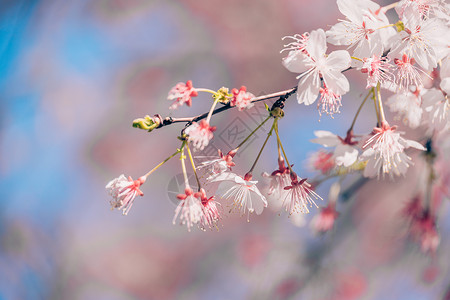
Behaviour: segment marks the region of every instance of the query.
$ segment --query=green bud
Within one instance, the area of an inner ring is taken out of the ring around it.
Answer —
[[[155,118],[155,119],[147,115],[143,118],[139,118],[134,120],[133,123],[133,127],[149,131],[150,132],[154,129],[158,127],[160,122],[158,118]]]
[[[229,102],[230,98],[232,98],[233,95],[229,93],[229,89],[225,87],[222,87],[214,94],[213,95],[214,100],[218,101],[225,104]]]
[[[405,27],[403,22],[399,20],[399,21],[394,24],[396,28],[397,32],[401,32],[402,31],[406,28]]]

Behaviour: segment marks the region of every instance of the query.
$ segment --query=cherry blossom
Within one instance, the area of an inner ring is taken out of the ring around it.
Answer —
[[[245,86],[241,86],[240,90],[234,89],[232,91],[233,97],[230,102],[230,105],[238,107],[238,110],[241,111],[245,109],[249,109],[253,107],[254,105],[251,101],[251,99],[255,97],[252,93],[248,92]]]
[[[413,219],[410,229],[412,237],[419,243],[420,243],[422,252],[426,253],[428,252],[435,253],[440,243],[440,239],[439,235],[437,231],[435,219],[429,211],[425,210],[422,215],[417,217]]]
[[[349,167],[357,161],[358,155],[358,150],[354,147],[358,142],[353,141],[353,137],[351,133],[344,139],[328,131],[313,131],[317,138],[310,141],[311,142],[320,144],[326,147],[335,147],[333,154],[333,158],[337,166]]]
[[[437,66],[437,62],[445,55],[448,42],[443,38],[447,33],[447,26],[444,25],[442,21],[436,18],[423,20],[419,15],[409,14],[408,17],[404,19],[405,30],[401,31],[391,38],[390,42],[392,46],[389,55],[390,58],[399,58],[406,54],[409,59],[413,59],[425,70],[430,71]]]
[[[184,104],[188,106],[192,106],[192,97],[194,97],[198,96],[198,93],[192,85],[192,81],[190,80],[185,83],[181,82],[177,84],[169,91],[167,99],[173,101],[171,100],[175,100],[171,106],[168,108],[172,109],[175,109]]]
[[[285,165],[284,159],[281,157],[278,161],[278,165],[279,165],[278,169],[274,171],[270,174],[266,172],[262,173],[262,176],[270,179],[270,184],[269,189],[267,194],[271,196],[277,200],[282,199],[286,192],[284,189],[284,187],[288,186],[290,182],[290,170]]]
[[[328,42],[335,45],[347,45],[355,48],[353,56],[360,58],[369,57],[374,53],[379,54],[383,53],[386,44],[389,37],[396,33],[392,28],[380,28],[390,24],[384,13],[376,3],[368,0],[337,0],[337,4],[340,12],[346,16],[346,20],[342,20],[326,32]]]
[[[291,215],[295,213],[309,213],[308,206],[312,207],[313,205],[318,208],[317,204],[315,203],[314,199],[318,199],[322,200],[322,198],[311,189],[311,185],[305,181],[308,179],[302,179],[294,173],[290,173],[291,184],[283,188],[288,191],[285,197],[283,202],[283,206],[287,212]]]
[[[389,63],[389,59],[386,57],[381,57],[374,54],[368,58],[367,57],[363,58],[363,64],[361,68],[361,72],[366,73],[368,75],[366,88],[376,87],[378,83],[385,84],[390,83],[393,79],[393,75],[391,71],[392,67]]]
[[[397,93],[388,98],[386,103],[389,107],[392,112],[397,112],[398,119],[401,119],[404,124],[414,129],[418,127],[421,123],[423,110],[421,106],[422,102],[422,97],[420,92],[417,89],[416,92],[412,93],[408,91],[407,92]]]
[[[335,208],[335,204],[333,203],[329,203],[329,205],[321,208],[320,213],[315,215],[311,221],[311,226],[314,232],[319,233],[324,233],[332,229],[334,225],[335,221],[339,215]]]
[[[206,120],[201,120],[200,123],[195,122],[187,128],[186,128],[185,132],[188,136],[188,139],[193,145],[196,150],[203,150],[209,143],[209,142],[213,137],[213,133],[217,128],[214,126],[210,126]]]
[[[289,71],[302,74],[297,77],[302,77],[298,84],[297,95],[298,102],[307,105],[314,103],[320,90],[322,77],[325,86],[337,95],[343,95],[349,91],[349,83],[347,79],[341,72],[349,67],[351,59],[349,53],[344,50],[335,51],[326,56],[327,47],[325,33],[321,28],[311,32],[306,48],[308,56],[298,50],[292,55],[296,56],[288,60],[283,60],[283,64]]]
[[[257,181],[251,181],[251,175],[247,174],[244,178],[233,173],[229,172],[224,172],[210,181],[212,182],[220,182],[219,186],[216,193],[218,195],[222,198],[232,202],[232,206],[231,210],[238,210],[242,217],[247,211],[247,220],[249,220],[249,214],[255,212],[259,215],[267,205],[266,199],[259,190],[256,185]]]
[[[394,58],[394,62],[396,67],[395,70],[395,83],[398,89],[405,91],[409,91],[412,84],[417,88],[422,88],[423,84],[421,77],[423,75],[428,76],[424,71],[420,69],[415,66],[415,59],[411,58],[407,55],[403,54],[401,58]]]
[[[415,141],[402,138],[400,132],[397,132],[395,126],[391,127],[387,122],[383,122],[381,128],[376,127],[368,138],[363,147],[365,150],[361,155],[360,160],[366,160],[367,162],[363,175],[366,177],[373,177],[388,174],[393,178],[394,175],[404,175],[411,163],[411,158],[403,151],[408,148],[411,147],[421,150],[426,150],[422,145]]]
[[[326,113],[328,115],[333,116],[333,114],[340,113],[340,112],[339,108],[343,105],[341,104],[342,96],[340,95],[335,93],[330,89],[326,87],[319,89],[319,93],[320,95],[317,106],[320,115],[322,115],[322,113]]]
[[[319,171],[323,174],[328,174],[336,165],[333,152],[329,152],[325,151],[322,149],[320,149],[309,156],[308,160],[310,168],[313,170],[315,170]]]
[[[205,218],[204,211],[202,203],[199,199],[199,195],[192,190],[188,185],[185,189],[185,193],[177,195],[177,197],[180,201],[180,202],[175,211],[175,215],[173,219],[173,224],[176,224],[176,220],[179,215],[180,224],[186,225],[189,232],[192,226],[202,221],[203,218]]]
[[[203,169],[207,168],[209,176],[206,181],[209,181],[216,176],[221,174],[226,171],[231,171],[231,168],[236,165],[233,161],[233,157],[236,155],[237,151],[236,149],[229,151],[225,156],[219,148],[218,153],[219,157],[213,157],[213,159],[207,160],[202,162],[198,169]]]
[[[213,196],[209,198],[206,196],[206,192],[202,187],[200,191],[200,192],[195,193],[195,196],[199,198],[203,207],[203,214],[200,222],[203,229],[207,227],[211,228],[216,226],[221,217],[220,214],[218,207],[220,204],[214,200],[214,196]]]
[[[112,209],[116,208],[123,211],[123,215],[127,215],[133,204],[134,200],[137,195],[142,196],[144,195],[142,191],[138,188],[146,181],[146,177],[143,176],[136,180],[134,180],[130,177],[126,178],[123,174],[118,177],[112,180],[105,187],[113,198],[110,202],[112,207]]]

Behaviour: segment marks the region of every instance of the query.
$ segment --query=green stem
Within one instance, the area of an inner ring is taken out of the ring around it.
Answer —
[[[247,142],[250,137],[266,123],[271,117],[270,114],[264,121],[249,134],[235,149],[236,150],[240,148],[245,142]]]
[[[376,97],[375,90],[374,88],[370,89],[372,90],[372,98],[374,102],[375,109],[377,118],[377,126],[381,126],[380,117],[379,113],[378,108]]]
[[[262,146],[262,147],[259,152],[251,168],[248,173],[252,173],[252,172],[262,153],[262,152],[266,145],[269,139],[272,134],[272,132],[274,128],[275,120],[274,122]]]
[[[379,109],[381,121],[381,123],[387,122],[386,121],[383,106],[382,102],[381,95],[380,83],[378,81],[377,88],[377,94]]]
[[[175,156],[176,155],[182,151],[180,149],[176,149],[178,150],[170,156],[168,157],[156,166],[150,171],[146,174],[143,176],[146,178],[150,175],[165,163]]]
[[[196,169],[194,162],[193,157],[190,150],[188,143],[186,143],[186,146],[189,157],[193,171],[194,172],[198,187],[199,192],[200,191],[201,185],[197,174]]]
[[[372,92],[372,90],[371,90],[364,99],[360,105],[355,115],[351,125],[349,131],[353,130],[353,128],[361,110],[364,104]]]
[[[291,164],[289,162],[286,154],[280,139],[278,129],[278,121],[276,118],[275,123],[275,131],[277,138],[277,140],[279,144],[285,159],[289,169],[292,172],[290,173],[294,173],[292,169]]]
[[[186,188],[190,187],[189,184],[187,174],[185,163],[185,161],[186,157],[184,153],[184,149],[185,143],[184,143],[181,149],[181,155],[180,157],[184,179]]]

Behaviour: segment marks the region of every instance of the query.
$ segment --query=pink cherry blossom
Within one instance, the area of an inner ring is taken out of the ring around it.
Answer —
[[[428,211],[424,211],[422,215],[413,219],[410,230],[413,239],[420,243],[422,252],[427,253],[435,253],[440,243],[440,238],[436,226],[436,221],[434,217]]]
[[[123,174],[109,182],[105,187],[113,198],[110,202],[111,203],[112,209],[116,208],[123,211],[123,215],[127,215],[133,204],[134,200],[137,195],[143,196],[143,192],[138,188],[146,181],[146,177],[143,176],[136,180],[134,180],[130,177],[126,178]]]
[[[339,50],[326,55],[327,47],[325,33],[321,28],[310,33],[309,39],[306,48],[307,55],[297,50],[290,59],[283,60],[283,64],[289,71],[302,74],[297,77],[302,77],[299,82],[297,92],[297,99],[300,104],[304,102],[306,106],[315,102],[321,87],[321,77],[323,80],[324,86],[330,90],[336,95],[343,95],[349,91],[349,82],[342,72],[350,66],[351,59],[349,53],[344,50]]]
[[[253,107],[255,105],[250,101],[255,97],[252,93],[248,92],[245,86],[241,86],[241,87],[238,91],[235,87],[232,91],[233,97],[230,102],[230,105],[238,107],[238,110],[241,111],[245,109],[249,109]]]
[[[407,54],[402,54],[401,59],[397,58],[394,58],[395,67],[395,83],[398,89],[405,91],[409,91],[412,84],[419,89],[423,87],[423,82],[421,78],[422,75],[428,76],[424,71],[420,69],[415,66],[415,58],[410,58]]]
[[[200,123],[195,122],[187,128],[186,128],[185,132],[188,136],[188,139],[193,145],[196,150],[203,150],[209,143],[209,142],[213,137],[213,133],[217,128],[214,126],[210,126],[206,120],[201,120]]]
[[[270,184],[269,189],[267,194],[271,196],[277,200],[282,199],[286,192],[284,189],[284,187],[288,186],[290,182],[290,170],[285,165],[284,159],[281,157],[278,161],[278,165],[279,165],[278,169],[274,171],[270,174],[266,172],[262,173],[262,176],[270,179]]]
[[[203,207],[203,214],[200,222],[202,230],[204,230],[208,227],[209,228],[217,227],[217,224],[221,217],[219,209],[220,204],[214,200],[214,196],[209,198],[206,196],[206,192],[202,187],[200,192],[195,193],[195,196],[200,199]]]
[[[321,150],[315,152],[309,157],[308,161],[311,168],[312,169],[316,171],[320,171],[323,174],[328,174],[336,165],[333,152],[329,152],[322,150],[324,149],[319,149]]]
[[[193,191],[188,185],[185,189],[185,193],[177,195],[177,197],[180,201],[180,202],[175,211],[175,215],[173,219],[173,224],[176,224],[176,220],[179,215],[180,224],[186,225],[189,232],[192,226],[202,221],[203,218],[205,218],[202,203],[198,197],[199,195],[193,192]]]
[[[368,161],[364,171],[364,177],[372,177],[389,174],[392,179],[394,175],[404,175],[411,163],[411,158],[403,151],[407,148],[412,147],[421,150],[426,150],[422,145],[415,141],[402,138],[400,132],[397,132],[395,126],[391,127],[387,122],[383,122],[381,128],[376,127],[366,141],[363,147],[365,150],[361,155],[360,159]]]
[[[288,191],[283,202],[283,206],[287,212],[291,215],[295,213],[309,213],[308,206],[312,207],[313,205],[318,208],[317,204],[315,203],[314,199],[318,199],[322,200],[322,198],[311,189],[311,185],[305,181],[308,179],[302,179],[294,173],[290,173],[291,184],[283,188]]]
[[[322,207],[320,213],[315,215],[312,220],[311,222],[311,226],[314,232],[319,233],[324,233],[332,229],[336,220],[339,215],[335,208],[335,203],[329,203],[327,207]]]
[[[391,73],[392,67],[389,63],[389,59],[386,57],[381,57],[374,54],[368,58],[367,57],[363,58],[363,64],[361,68],[361,72],[366,73],[368,75],[366,88],[376,87],[378,83],[385,84],[393,80],[393,74]]]
[[[198,93],[192,85],[192,81],[190,80],[185,83],[180,82],[176,84],[170,91],[167,98],[169,100],[175,100],[171,106],[168,108],[173,109],[175,109],[184,104],[188,106],[192,106],[192,97],[194,97],[198,96]]]
[[[357,160],[358,156],[358,151],[354,146],[358,143],[353,140],[353,133],[351,132],[348,133],[345,139],[342,138],[328,131],[313,131],[317,138],[310,141],[312,142],[320,144],[326,147],[335,147],[335,150],[333,152],[333,158],[337,166],[349,167],[354,164]]]
[[[341,104],[342,96],[340,95],[335,93],[330,89],[326,87],[324,87],[319,89],[319,93],[320,95],[317,106],[320,115],[322,115],[322,113],[326,113],[328,115],[333,116],[333,114],[340,113],[340,112],[339,108],[343,105]]]
[[[233,157],[236,155],[237,151],[236,149],[229,151],[225,156],[219,148],[218,153],[219,157],[213,157],[209,160],[203,161],[198,168],[201,169],[207,169],[208,176],[207,181],[209,181],[216,176],[217,176],[226,171],[231,171],[231,168],[236,165],[233,161]],[[200,156],[196,158],[201,158]]]

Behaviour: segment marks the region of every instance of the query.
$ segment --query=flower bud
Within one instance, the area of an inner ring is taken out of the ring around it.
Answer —
[[[215,100],[222,103],[227,104],[233,96],[233,95],[229,93],[229,89],[225,87],[221,87],[215,94],[213,94],[214,101]]]
[[[270,112],[272,116],[276,118],[280,118],[284,117],[284,112],[280,107],[276,107],[274,108],[273,108]]]
[[[143,118],[139,118],[134,120],[133,123],[133,127],[142,129],[146,130],[150,132],[154,129],[158,127],[160,125],[160,121],[159,118],[153,118],[148,115],[147,115]]]

